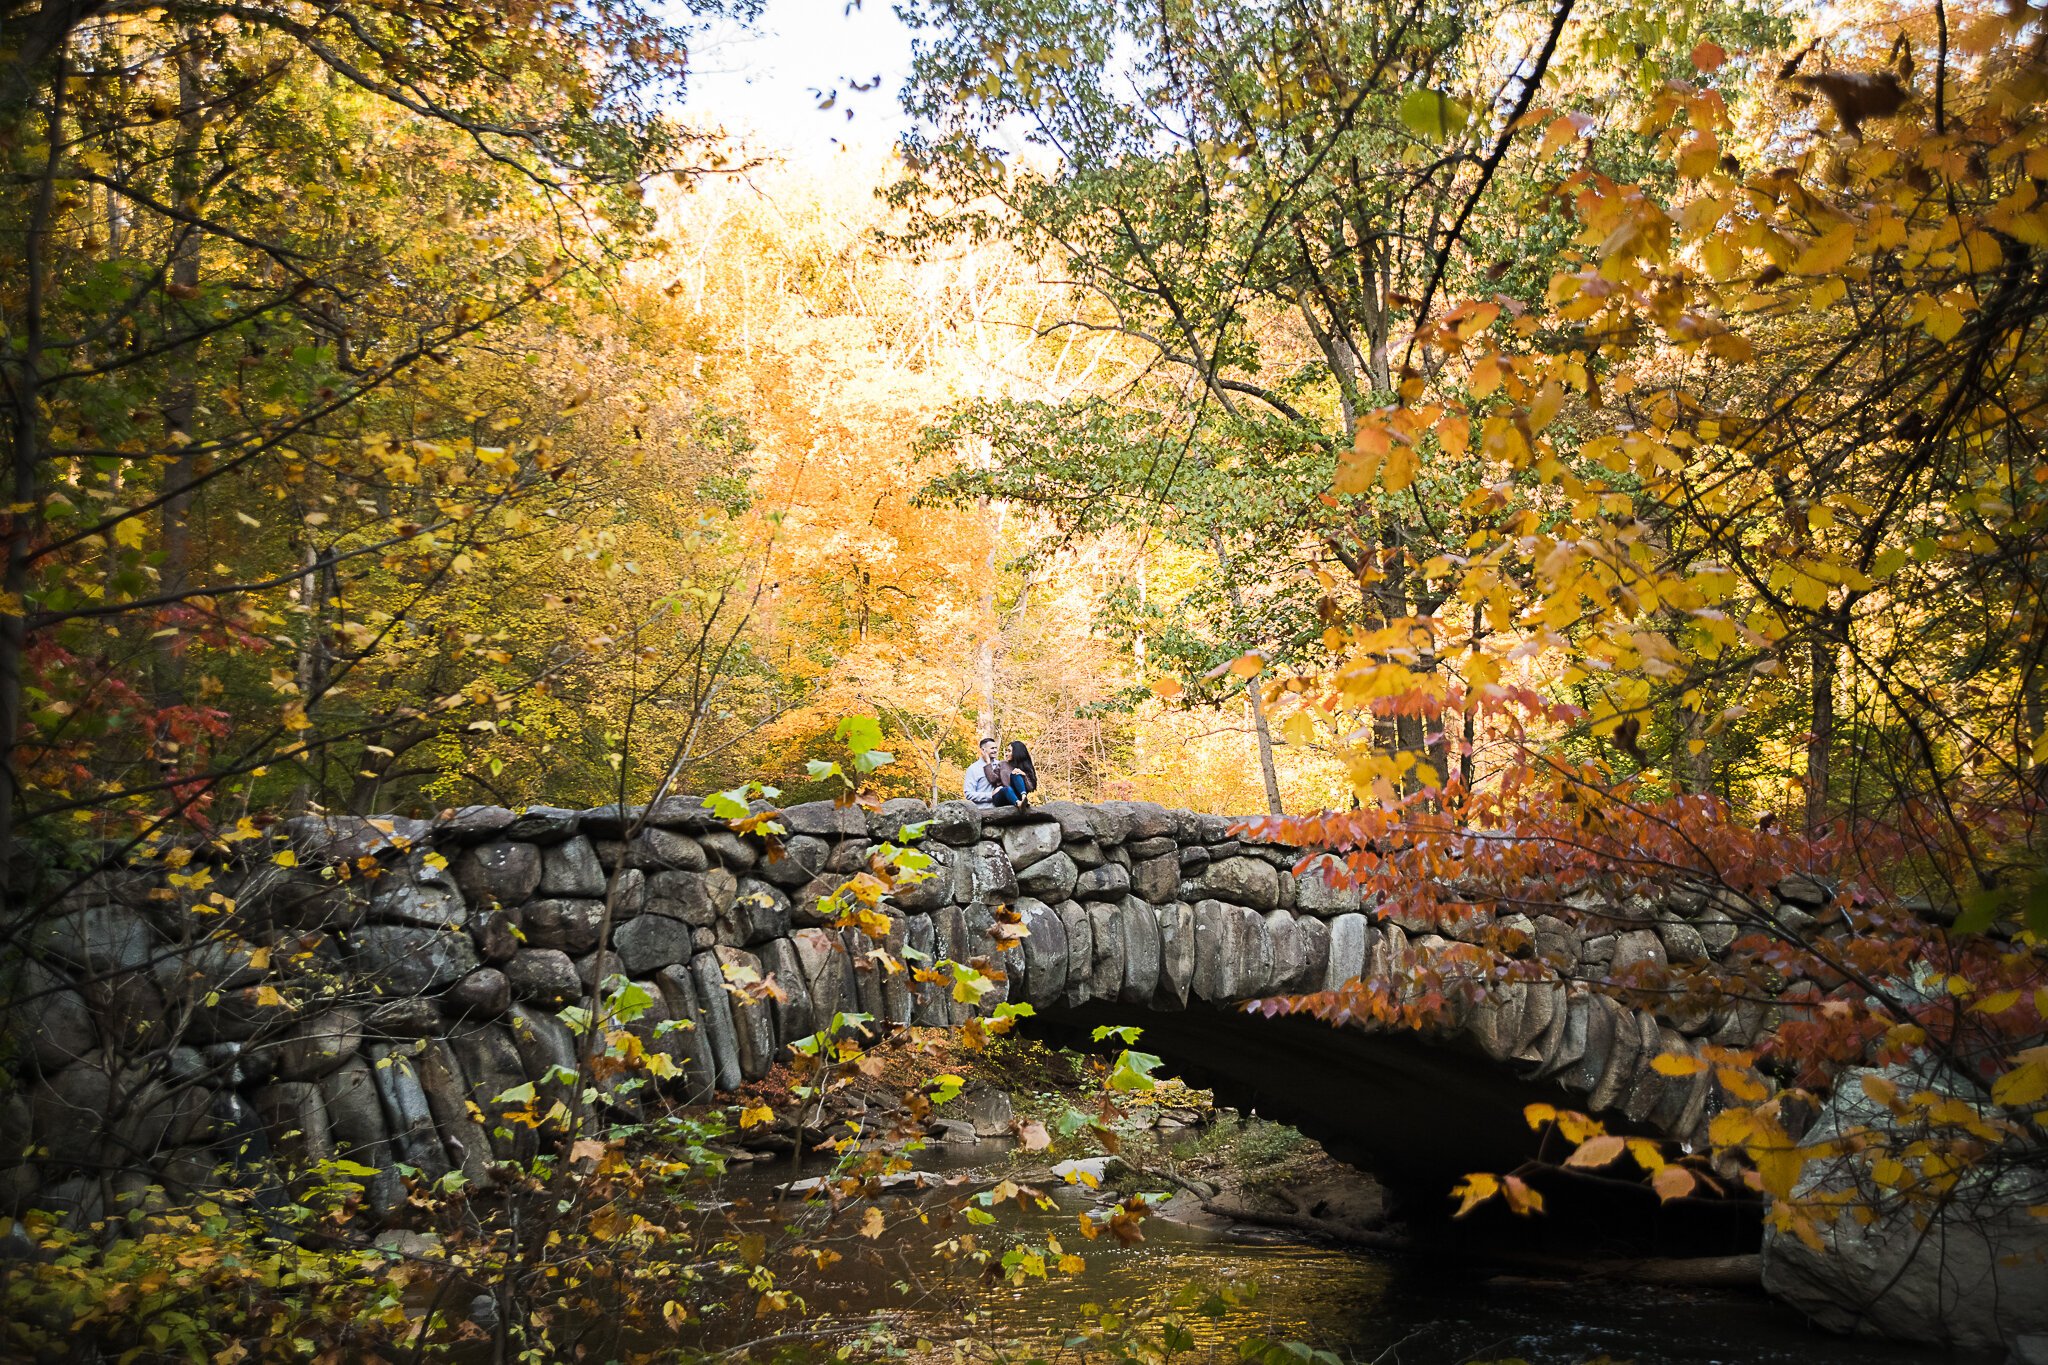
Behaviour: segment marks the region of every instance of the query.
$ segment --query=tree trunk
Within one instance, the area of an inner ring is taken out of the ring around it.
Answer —
[[[1686,707],[1681,703],[1678,710],[1680,740],[1683,750],[1676,768],[1681,775],[1685,790],[1693,794],[1712,794],[1714,790],[1714,761],[1711,738],[1708,734],[1709,721],[1704,711]]]
[[[170,445],[177,451],[165,475],[161,523],[163,557],[159,587],[170,594],[191,586],[192,568],[189,522],[196,463],[188,448],[194,438],[197,410],[197,341],[181,349],[172,361],[168,395],[162,409]],[[174,203],[187,204],[199,191],[198,156],[205,126],[198,56],[190,47],[193,36],[188,30],[177,58],[180,128],[173,152],[171,178]],[[201,239],[196,230],[180,226],[174,241],[168,272],[173,330],[194,320],[181,305],[199,288]],[[183,700],[182,662],[176,635],[166,635],[159,642],[158,675],[159,706]]]
[[[1830,752],[1834,736],[1834,688],[1837,660],[1832,622],[1822,621],[1811,640],[1811,725],[1806,770],[1805,830],[1809,836],[1817,835],[1827,820],[1830,771]]]
[[[982,610],[985,631],[976,655],[976,673],[978,696],[977,739],[997,735],[996,690],[996,651],[1000,626],[997,613],[997,569],[1001,534],[1004,518],[1002,510],[998,507],[984,563],[985,583]]]
[[[1276,816],[1284,813],[1277,777],[1271,736],[1257,679],[1252,677],[1245,682],[1246,704],[1255,735],[1269,813]],[[1242,619],[1245,612],[1244,605],[1220,528],[1212,527],[1212,538],[1232,610]]]
[[[64,144],[64,104],[68,67],[61,46],[55,46],[45,133],[44,165],[22,241],[23,291],[17,344],[0,352],[0,361],[9,368],[8,472],[13,503],[30,509],[40,506],[40,365],[43,342],[44,249],[55,209],[58,151]],[[22,726],[23,668],[27,642],[26,600],[35,512],[8,514],[4,595],[0,602],[0,783],[0,903],[20,907],[25,887],[16,885],[15,843],[27,804],[17,761]],[[12,110],[21,91],[9,88],[5,107]],[[31,73],[18,69],[13,79],[26,83]]]

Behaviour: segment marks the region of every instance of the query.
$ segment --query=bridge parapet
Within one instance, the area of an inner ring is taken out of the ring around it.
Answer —
[[[490,1156],[517,1157],[534,1136],[500,1120],[507,1092],[554,1086],[577,1058],[558,1014],[616,976],[639,984],[652,1005],[640,1023],[646,1046],[672,1062],[674,1099],[702,1101],[764,1075],[790,1047],[840,1014],[863,1013],[886,1025],[956,1026],[1007,997],[1047,1012],[1232,1010],[1246,1000],[1366,982],[1388,1000],[1448,988],[1445,1007],[1418,1030],[1393,1014],[1355,1026],[1459,1050],[1569,1102],[1684,1141],[1697,1137],[1716,1104],[1711,1071],[1673,1078],[1650,1067],[1655,1056],[1751,1042],[1767,1022],[1766,1005],[1629,1009],[1575,979],[1637,962],[1705,961],[1729,950],[1735,921],[1711,904],[1587,904],[1572,924],[1551,916],[1437,926],[1414,922],[1318,875],[1315,853],[1236,834],[1233,820],[1138,802],[1047,802],[1020,813],[892,800],[874,812],[822,803],[787,807],[779,856],[685,797],[652,810],[467,807],[432,821],[343,817],[287,819],[262,839],[198,848],[188,860],[83,874],[36,923],[20,925],[0,983],[8,1021],[0,1054],[16,1083],[0,1102],[0,1212],[32,1203],[96,1213],[113,1166],[130,1195],[153,1182],[190,1194],[252,1133],[302,1156],[343,1155],[386,1171],[400,1161],[433,1175],[454,1166],[488,1181]],[[893,894],[884,946],[897,960],[987,960],[1004,978],[977,1007],[877,963],[863,934],[827,922],[818,909],[885,842],[917,827],[934,874]],[[394,1175],[370,1191],[387,1212],[403,1197]],[[1244,1030],[1280,1027],[1239,1010]],[[1011,942],[1006,905],[1027,933]],[[769,979],[774,992],[732,989]]]

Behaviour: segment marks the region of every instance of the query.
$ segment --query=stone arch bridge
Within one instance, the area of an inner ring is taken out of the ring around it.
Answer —
[[[844,1010],[900,1024],[959,1025],[971,1008],[876,964],[815,910],[884,841],[920,823],[936,874],[895,894],[888,948],[915,958],[1002,957],[1007,995],[1036,1007],[1035,1028],[1140,1023],[1147,1048],[1233,1102],[1293,1121],[1386,1176],[1441,1182],[1469,1169],[1506,1169],[1531,1152],[1522,1106],[1537,1099],[1594,1110],[1627,1130],[1694,1140],[1716,1103],[1709,1076],[1664,1077],[1648,1065],[1657,1054],[1751,1041],[1766,1021],[1761,1006],[1682,1018],[1629,1009],[1561,979],[1502,983],[1423,1033],[1247,1014],[1241,1001],[1332,988],[1356,977],[1396,984],[1456,953],[1450,939],[1372,908],[1313,872],[1313,852],[1239,836],[1230,820],[1138,802],[1045,803],[1019,813],[893,800],[875,812],[820,803],[788,807],[779,859],[687,798],[673,798],[628,842],[638,810],[468,807],[434,820],[306,818],[283,822],[264,844],[202,850],[179,870],[116,868],[81,877],[44,917],[14,920],[0,990],[8,1021],[0,1052],[13,1083],[0,1098],[0,1202],[94,1210],[149,1181],[197,1188],[234,1135],[261,1129],[296,1156],[342,1152],[381,1169],[398,1160],[432,1174],[458,1165],[480,1179],[520,1141],[489,1121],[497,1097],[574,1062],[569,1031],[555,1014],[616,973],[646,987],[648,1045],[671,1056],[682,1097],[700,1101],[765,1074],[786,1046]],[[1649,960],[1700,961],[1727,951],[1736,927],[1713,908],[1640,905],[1523,924],[1528,951],[1567,971]],[[775,978],[781,999],[746,998],[725,988],[735,972]],[[994,907],[1014,904],[1029,936],[999,948]],[[619,876],[610,946],[599,948],[607,879]],[[372,1199],[400,1197],[388,1169]]]

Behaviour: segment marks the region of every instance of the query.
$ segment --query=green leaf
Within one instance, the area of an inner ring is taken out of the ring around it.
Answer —
[[[498,1104],[525,1103],[533,1102],[538,1098],[534,1086],[531,1082],[505,1090],[494,1097],[492,1102]]]
[[[844,742],[848,749],[857,756],[879,749],[882,739],[881,729],[876,716],[849,716],[840,722],[835,730],[835,737]]]
[[[1997,891],[1986,890],[1976,892],[1964,898],[1964,907],[1952,925],[1952,932],[1970,934],[1986,932],[1999,916],[2002,898]]]
[[[745,818],[750,812],[747,799],[749,789],[744,786],[716,793],[704,799],[705,807],[721,819],[732,820]]]
[[[1093,1041],[1102,1042],[1114,1037],[1120,1041],[1127,1047],[1136,1044],[1143,1031],[1139,1026],[1120,1026],[1104,1025],[1094,1028],[1091,1036]]]
[[[1156,1089],[1156,1083],[1151,1075],[1162,1063],[1162,1059],[1155,1055],[1126,1050],[1119,1057],[1106,1083],[1112,1089],[1125,1092],[1141,1092]]]
[[[1412,90],[1403,96],[1397,111],[1402,124],[1418,135],[1431,140],[1442,141],[1463,130],[1470,119],[1470,109],[1464,104],[1440,91]]]

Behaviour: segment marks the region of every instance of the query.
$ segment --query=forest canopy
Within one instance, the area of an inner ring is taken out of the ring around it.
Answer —
[[[754,5],[0,1],[0,395],[0,535],[0,864],[6,949],[43,971],[41,925],[118,870],[203,892],[193,859],[295,868],[281,832],[317,820],[608,807],[622,848],[674,796],[780,856],[782,808],[816,798],[857,823],[892,798],[955,799],[984,736],[1030,743],[1040,799],[1154,801],[1323,855],[1321,876],[1451,951],[1390,989],[1357,979],[1247,1008],[1424,1029],[1476,1002],[1552,985],[1728,1031],[1659,1071],[1717,1085],[1710,1150],[1636,1149],[1587,1113],[1531,1114],[1586,1169],[1630,1158],[1659,1201],[1756,1197],[1777,1233],[1820,1248],[1841,1220],[1936,1219],[1995,1174],[2040,1191],[2048,1123],[2048,783],[2048,373],[2048,22],[2028,3],[1407,0],[963,0],[899,10],[913,48],[893,149],[810,162],[726,133],[686,79],[713,23],[748,24]],[[884,972],[906,973],[901,904],[932,865],[900,820],[864,867],[790,885]],[[609,1061],[603,988],[623,853],[602,889],[559,1152],[526,1168],[535,1200],[583,1158]],[[1573,975],[1540,951],[1594,896],[1663,933],[1686,906],[1728,929],[1718,957],[1667,950]],[[973,1009],[1029,932],[1005,900],[974,963],[909,965]],[[868,1014],[783,1057],[818,1087],[882,1069]],[[1882,1116],[1850,1141],[1803,1136],[1853,1067]],[[1473,1172],[1458,1198],[1533,1211],[1521,1173]],[[1808,1168],[1850,1154],[1871,1163],[1863,1189],[1814,1195]],[[786,1006],[760,972],[713,981],[744,1009]],[[603,1167],[645,1197],[664,1173]]]

